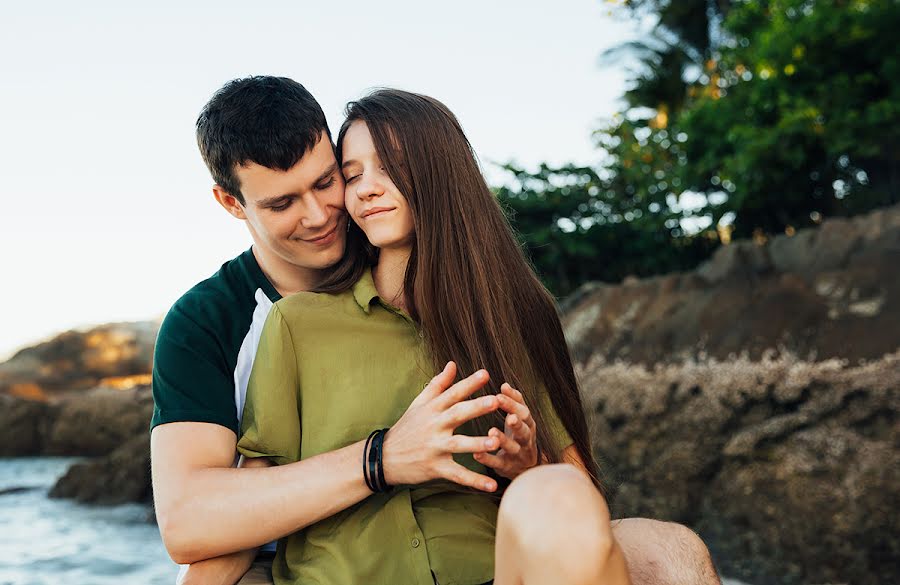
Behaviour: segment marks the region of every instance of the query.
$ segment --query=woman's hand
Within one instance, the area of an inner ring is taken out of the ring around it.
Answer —
[[[493,478],[470,470],[453,460],[453,453],[485,453],[502,447],[500,437],[473,437],[454,434],[454,430],[468,421],[500,408],[500,395],[492,395],[466,399],[487,384],[490,376],[483,369],[452,385],[456,375],[456,364],[450,361],[441,372],[430,381],[384,438],[383,465],[385,478],[389,485],[405,484],[413,485],[436,479],[443,479],[491,493],[497,489],[497,483]]]
[[[494,427],[490,428],[489,435],[500,440],[500,449],[496,454],[484,453],[475,453],[474,458],[483,465],[493,468],[497,474],[508,479],[512,479],[538,463],[536,436],[536,426],[522,394],[505,382],[501,387],[501,394],[497,395],[501,409],[508,413],[505,419],[505,427],[503,432]]]

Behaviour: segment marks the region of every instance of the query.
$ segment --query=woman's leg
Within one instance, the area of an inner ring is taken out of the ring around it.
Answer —
[[[495,585],[630,585],[626,564],[620,547],[613,537],[607,505],[585,474],[570,464],[541,465],[528,471],[512,481],[501,501],[498,519],[495,559]]]

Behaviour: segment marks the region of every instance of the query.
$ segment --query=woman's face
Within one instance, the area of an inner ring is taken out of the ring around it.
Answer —
[[[371,244],[379,248],[411,248],[414,237],[413,216],[406,199],[395,186],[382,164],[366,123],[358,120],[351,123],[344,136],[342,146],[342,172],[345,179],[345,204],[350,216],[363,230]]]

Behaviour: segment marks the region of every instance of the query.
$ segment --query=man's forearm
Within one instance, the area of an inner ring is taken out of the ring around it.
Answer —
[[[179,575],[176,585],[235,585],[245,574],[251,566],[259,549],[252,549],[201,561],[189,565],[183,573]]]
[[[186,564],[260,546],[328,517],[364,499],[371,494],[362,477],[362,453],[364,441],[288,465],[264,468],[199,468],[179,475],[181,481],[166,488],[173,491],[165,506],[156,510],[160,528],[169,553],[176,562]]]

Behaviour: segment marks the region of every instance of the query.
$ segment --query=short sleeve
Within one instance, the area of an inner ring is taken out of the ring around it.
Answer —
[[[188,421],[215,423],[230,429],[237,435],[238,423],[234,397],[233,373],[223,352],[221,341],[205,319],[191,313],[190,304],[180,301],[171,308],[160,328],[155,345],[152,378],[152,391],[154,402],[151,430],[159,424]]]
[[[250,375],[237,448],[240,453],[249,458],[266,457],[279,465],[299,461],[301,436],[299,400],[299,380],[296,356],[289,326],[276,303],[269,313],[262,332],[257,352]]]
[[[538,385],[539,393],[540,407],[544,423],[559,451],[559,456],[565,448],[573,444],[574,442],[557,413],[553,406],[548,393],[543,385]]]

